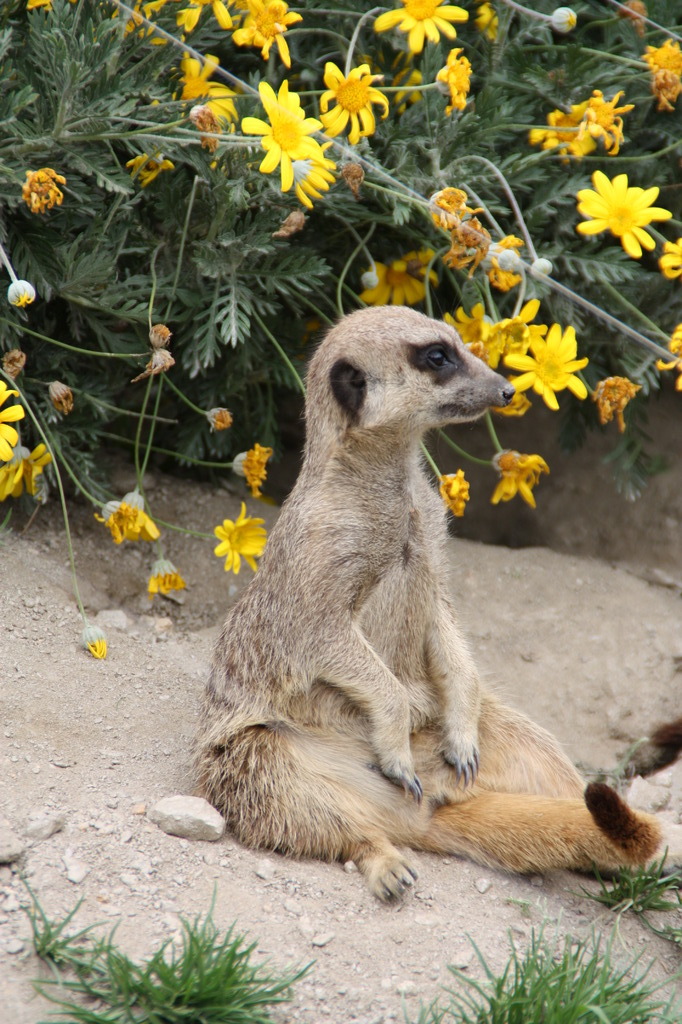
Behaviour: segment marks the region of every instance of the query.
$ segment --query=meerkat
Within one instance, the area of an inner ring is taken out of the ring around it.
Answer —
[[[475,664],[458,624],[446,577],[446,510],[422,467],[420,441],[431,428],[469,421],[512,401],[514,386],[467,350],[454,328],[405,307],[372,307],[349,314],[331,329],[312,358],[307,377],[305,453],[300,475],[271,533],[256,575],[228,615],[216,645],[194,752],[199,792],[223,813],[232,832],[245,844],[299,857],[355,861],[375,895],[385,900],[402,894],[417,876],[407,849],[466,855],[481,863],[526,873],[554,868],[609,869],[645,863],[672,846],[671,835],[654,816],[634,812],[605,784],[586,786],[551,734],[482,690]],[[675,855],[682,854],[682,829],[677,828]]]

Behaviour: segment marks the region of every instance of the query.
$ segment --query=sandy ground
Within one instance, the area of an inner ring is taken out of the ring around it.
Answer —
[[[57,917],[83,899],[77,922],[117,926],[118,940],[131,955],[141,958],[178,931],[178,914],[190,918],[207,911],[215,892],[215,921],[222,928],[233,924],[258,944],[257,958],[280,965],[316,962],[307,978],[297,985],[292,1004],[273,1012],[276,1021],[376,1022],[414,1017],[449,981],[447,963],[479,974],[469,936],[495,969],[507,960],[510,940],[521,946],[542,922],[578,937],[613,928],[613,915],[576,894],[584,880],[568,873],[522,879],[459,859],[417,855],[421,877],[401,904],[383,907],[370,896],[360,875],[337,864],[297,862],[244,849],[228,836],[217,843],[191,842],[163,834],[141,811],[165,795],[192,792],[188,753],[217,623],[248,578],[248,568],[237,578],[225,575],[209,543],[168,533],[168,553],[189,581],[183,604],[157,598],[151,607],[145,591],[151,553],[142,543],[115,547],[87,509],[75,508],[73,518],[79,576],[88,613],[108,629],[109,658],[96,662],[79,648],[80,622],[72,597],[64,535],[56,508],[49,505],[22,537],[18,516],[2,547],[0,581],[0,819],[20,837],[26,850],[16,865],[0,867],[0,1015],[11,1024],[32,1024],[47,1017],[49,1006],[33,995],[30,980],[42,971],[31,951],[19,868],[25,872],[49,915]],[[452,589],[486,684],[555,732],[586,775],[613,768],[629,743],[682,712],[680,462],[640,502],[627,506],[615,496],[599,462],[582,460],[542,484],[547,499],[529,536],[552,532],[562,553],[537,546],[513,549],[458,538],[451,541]],[[149,478],[149,494],[158,517],[204,531],[238,512],[242,492],[175,480],[158,474]],[[621,921],[618,955],[642,954],[657,979],[668,979],[680,966],[679,951],[627,916]],[[682,813],[682,764],[655,777],[646,795],[676,822]],[[64,828],[44,841],[29,838],[34,815],[61,812]],[[276,508],[248,499],[249,513],[274,521]],[[525,520],[525,510],[502,509],[500,522]],[[566,553],[572,525],[582,555]],[[117,486],[126,487],[125,471],[118,470]]]

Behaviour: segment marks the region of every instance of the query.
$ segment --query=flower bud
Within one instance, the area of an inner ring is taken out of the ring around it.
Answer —
[[[535,275],[548,276],[552,275],[553,267],[551,261],[545,258],[536,258],[531,265],[531,270]]]
[[[81,640],[83,646],[91,655],[97,659],[102,659],[106,658],[107,652],[107,642],[106,635],[100,627],[92,625],[88,625],[83,629]]]
[[[7,297],[10,304],[19,307],[24,307],[34,301],[36,297],[36,290],[30,282],[23,280],[16,280],[11,283],[7,291]]]
[[[361,284],[363,289],[371,289],[377,287],[379,280],[376,270],[370,269],[361,275]]]
[[[3,359],[3,368],[6,374],[14,380],[24,368],[26,361],[26,354],[19,349],[12,349],[4,354]]]
[[[237,475],[245,478],[246,474],[244,468],[244,463],[249,453],[245,451],[240,453],[233,458],[232,467],[232,471]]]
[[[556,31],[564,34],[569,32],[574,29],[577,23],[577,16],[574,10],[569,7],[560,7],[555,9],[550,18],[551,27]]]
[[[72,390],[66,385],[59,381],[55,381],[51,382],[48,388],[48,393],[51,401],[55,409],[65,415],[68,415],[73,409],[74,402]]]
[[[505,271],[516,272],[520,269],[522,262],[517,251],[510,249],[500,250],[497,254],[497,262],[500,269]]]

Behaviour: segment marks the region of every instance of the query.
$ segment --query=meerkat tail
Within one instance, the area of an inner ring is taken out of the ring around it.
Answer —
[[[587,786],[585,800],[549,798],[522,794],[485,793],[465,802],[436,809],[424,837],[424,848],[435,852],[464,854],[481,863],[525,873],[564,868],[586,870],[595,865],[604,871],[647,863],[662,847],[661,825],[652,816],[631,810],[612,789],[601,784]]]
[[[626,775],[630,777],[638,774],[644,776],[652,774],[674,763],[678,758],[682,749],[682,717],[672,722],[659,726],[647,740],[637,747],[625,768]]]

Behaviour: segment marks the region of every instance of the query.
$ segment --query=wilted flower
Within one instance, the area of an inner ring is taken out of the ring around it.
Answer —
[[[364,171],[361,165],[356,163],[347,163],[341,169],[341,176],[348,186],[356,200],[360,200],[360,188],[365,179]]]
[[[174,169],[175,165],[169,159],[159,158],[159,153],[154,158],[145,153],[137,157],[128,160],[125,165],[130,171],[131,176],[138,179],[141,187],[146,188],[162,172]]]
[[[165,324],[160,323],[152,326],[149,332],[149,340],[153,349],[159,349],[168,347],[172,334]]]
[[[549,468],[542,456],[522,454],[514,450],[504,450],[492,458],[494,465],[500,475],[500,479],[491,498],[491,503],[496,504],[502,501],[509,501],[518,493],[526,503],[535,509],[536,503],[532,490],[539,480],[542,473],[549,473]]]
[[[208,105],[194,105],[189,112],[189,117],[192,124],[201,132],[212,133],[208,135],[204,134],[200,134],[201,145],[211,153],[215,153],[219,145],[219,141],[215,136],[221,133],[220,124],[216,116]]]
[[[68,415],[73,409],[74,402],[71,388],[59,381],[55,381],[51,382],[48,388],[48,393],[51,401],[55,409],[65,415]]]
[[[458,469],[455,474],[440,475],[440,483],[439,492],[443,500],[454,516],[461,518],[464,514],[466,503],[469,499],[469,483],[465,478],[463,469]]]
[[[449,94],[450,102],[445,109],[446,115],[450,115],[455,110],[464,110],[466,105],[466,99],[469,92],[472,69],[470,61],[464,56],[462,48],[455,48],[449,52],[446,66],[440,69],[436,76],[436,81],[445,94]]]
[[[228,429],[232,425],[233,421],[232,414],[225,408],[217,407],[207,411],[206,415],[212,430],[217,431]]]
[[[594,90],[592,97],[588,100],[578,134],[579,142],[587,132],[592,138],[602,138],[607,153],[614,156],[618,154],[620,145],[623,141],[623,134],[622,130],[623,120],[620,115],[634,109],[634,104],[628,104],[618,107],[617,103],[624,92],[620,91],[609,101],[604,100],[602,90]]]
[[[634,22],[635,30],[640,37],[643,37],[645,33],[645,23],[643,19],[647,17],[648,13],[646,5],[640,0],[626,0],[618,9],[616,13],[618,17],[630,19]]]
[[[148,581],[148,594],[151,601],[157,592],[166,597],[171,591],[179,591],[186,588],[186,583],[177,570],[173,563],[165,559],[160,559],[155,562],[152,568],[151,575]]]
[[[26,355],[21,349],[12,349],[5,353],[3,357],[3,368],[6,374],[14,380],[24,368],[26,361]]]
[[[612,420],[615,414],[619,432],[623,433],[625,429],[623,410],[628,403],[641,388],[625,377],[619,376],[612,376],[598,382],[592,395],[593,400],[596,401],[600,424],[603,425]]]
[[[260,488],[267,476],[266,465],[273,453],[273,449],[256,443],[252,449],[236,456],[233,461],[233,471],[238,475],[245,477],[253,497],[262,497]]]
[[[144,371],[130,381],[134,383],[153,375],[157,375],[166,371],[175,364],[175,360],[166,349],[161,348],[153,350],[151,358]]]
[[[63,194],[58,185],[67,183],[65,177],[48,166],[35,171],[26,171],[26,181],[22,187],[22,197],[29,207],[32,213],[41,214],[55,205],[61,205],[63,201]]]

